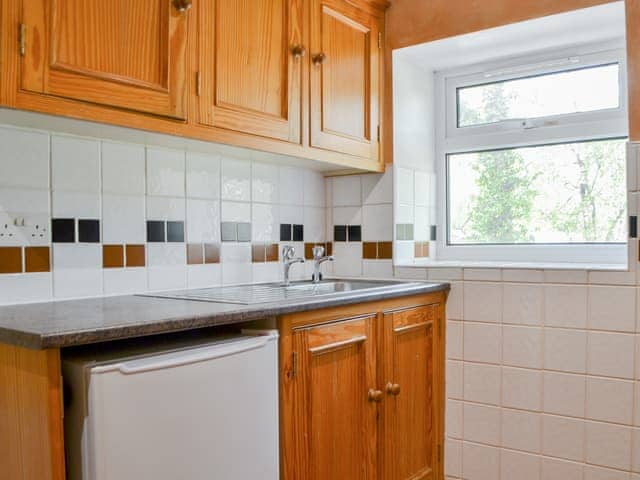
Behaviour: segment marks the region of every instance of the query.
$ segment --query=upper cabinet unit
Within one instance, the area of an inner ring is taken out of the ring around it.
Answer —
[[[311,146],[374,160],[378,158],[379,98],[380,73],[379,60],[382,41],[379,21],[376,17],[354,7],[351,3],[342,0],[312,0],[311,25],[310,115],[311,121]]]
[[[301,143],[301,90],[303,55],[301,19],[301,0],[213,0],[200,3],[199,35],[200,39],[198,85],[201,123],[213,126],[296,143]]]
[[[235,145],[324,163],[326,171],[344,170],[384,171],[384,162],[380,154],[380,137],[383,66],[383,31],[386,0],[3,0],[0,18],[0,106],[47,113],[207,141]],[[42,128],[58,128],[47,123]]]
[[[22,61],[21,82],[22,89],[46,94],[170,117],[185,119],[187,112],[187,53],[189,0],[22,0],[22,20],[20,35]]]

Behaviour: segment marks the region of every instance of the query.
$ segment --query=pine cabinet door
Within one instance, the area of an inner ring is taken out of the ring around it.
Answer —
[[[374,333],[375,317],[370,316],[304,329],[294,333],[293,346],[297,361],[297,374],[293,404],[296,411],[294,428],[304,443],[296,446],[300,469],[295,474],[295,479],[314,480],[341,479],[358,480],[372,480],[376,478],[377,408],[384,394],[375,388],[376,367]]]
[[[438,385],[442,377],[442,367],[440,347],[438,341],[438,306],[426,306],[384,314],[384,354],[383,373],[385,394],[382,432],[384,480],[434,480],[439,478],[439,412],[442,407]]]
[[[310,146],[374,160],[378,159],[379,151],[378,131],[379,123],[379,59],[380,55],[379,20],[341,0],[311,0],[312,10],[311,14],[310,119]]]
[[[181,119],[187,118],[187,50],[189,9],[183,11],[176,0],[22,0],[23,23],[21,28],[23,57],[21,77],[21,89],[67,98]]]
[[[200,41],[199,86],[200,119],[201,123],[236,131],[297,143],[301,142],[301,89],[302,67],[305,51],[302,45],[301,22],[301,0],[211,0],[202,3],[199,26]]]

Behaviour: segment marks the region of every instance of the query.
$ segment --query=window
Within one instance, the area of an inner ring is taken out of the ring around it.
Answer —
[[[438,259],[450,260],[545,262],[625,263],[627,231],[626,194],[626,140],[627,132],[625,67],[623,49],[566,56],[561,53],[542,59],[525,59],[505,66],[436,74],[443,100],[437,110],[445,118],[438,139],[439,210]]]

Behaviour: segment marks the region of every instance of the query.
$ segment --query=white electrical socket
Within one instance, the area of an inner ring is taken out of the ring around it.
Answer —
[[[50,223],[49,216],[45,214],[18,214],[0,211],[0,246],[28,246],[49,245],[51,236],[50,233]]]

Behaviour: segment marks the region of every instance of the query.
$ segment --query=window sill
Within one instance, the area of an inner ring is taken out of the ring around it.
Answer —
[[[397,267],[422,268],[434,267],[432,268],[468,268],[491,269],[501,269],[540,270],[544,269],[551,270],[569,270],[592,271],[623,272],[628,272],[630,268],[625,264],[589,264],[585,263],[537,262],[508,262],[486,261],[464,261],[442,260],[422,259],[424,260],[404,261],[398,262],[393,265]]]

